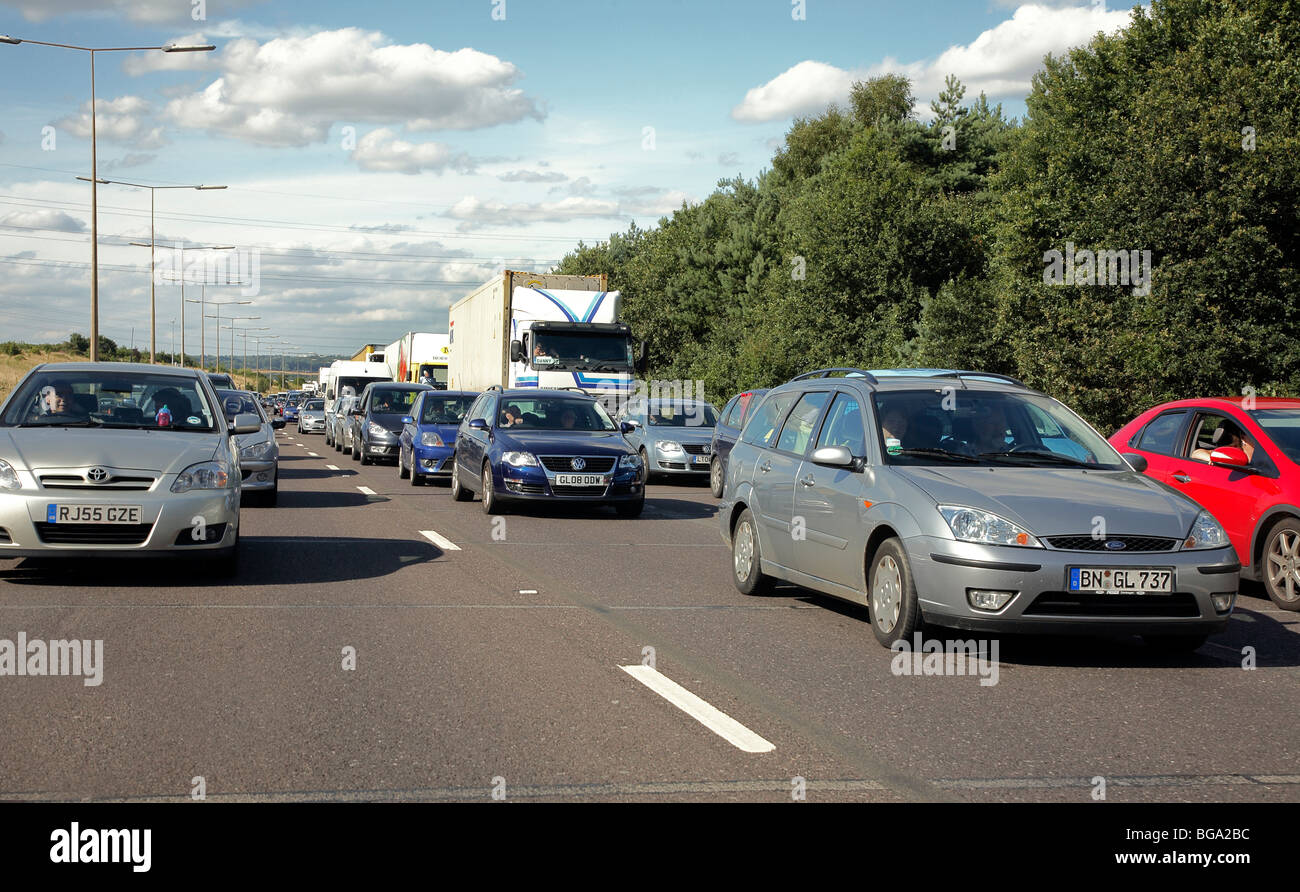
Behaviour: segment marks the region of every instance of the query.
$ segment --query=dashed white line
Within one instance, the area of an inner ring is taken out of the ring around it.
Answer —
[[[376,495],[375,491],[365,486],[358,486],[357,488],[364,494],[370,496]]]
[[[331,464],[326,464],[326,468],[333,471],[338,471],[340,470],[338,466]]]
[[[312,457],[320,457],[317,453],[311,452],[307,454]]]
[[[538,594],[538,590],[519,590],[517,594],[526,595],[534,595]]]
[[[435,531],[431,530],[421,530],[420,533],[444,551],[460,551],[460,547],[456,545]]]
[[[702,724],[707,728],[744,752],[757,753],[771,752],[776,746],[718,709],[665,676],[652,667],[644,665],[633,665],[618,667]]]

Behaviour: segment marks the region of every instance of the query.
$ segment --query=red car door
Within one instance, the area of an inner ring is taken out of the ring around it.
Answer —
[[[1184,408],[1177,408],[1158,413],[1136,432],[1130,445],[1116,445],[1120,452],[1135,452],[1143,456],[1148,462],[1146,474],[1164,483],[1170,483],[1170,476],[1177,467],[1184,463],[1180,456],[1185,438],[1186,426],[1192,410]]]

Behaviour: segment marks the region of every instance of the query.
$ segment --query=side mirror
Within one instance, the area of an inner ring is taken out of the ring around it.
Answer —
[[[414,418],[409,415],[402,417],[401,422],[404,424],[414,424]]]
[[[1149,464],[1145,457],[1139,454],[1133,453],[1123,453],[1122,457],[1130,466],[1135,471],[1140,473],[1145,472],[1148,468]]]
[[[469,420],[468,427],[475,430],[485,431],[489,428],[486,420],[482,418],[478,418]]]
[[[261,430],[261,421],[259,416],[251,413],[242,413],[235,416],[233,428],[233,433],[237,435],[255,433]]]
[[[1210,459],[1212,464],[1242,469],[1250,468],[1250,460],[1242,449],[1235,447],[1221,447],[1212,451]]]
[[[631,433],[636,430],[638,426],[635,422],[627,421],[620,422],[620,429],[623,434]]]
[[[522,343],[519,339],[511,340],[510,347],[510,361],[516,363],[524,361],[524,352]]]
[[[272,422],[273,429],[283,429],[286,425],[286,421],[282,418],[276,417],[271,420]]]
[[[854,463],[854,457],[848,448],[843,446],[826,446],[815,449],[810,459],[816,464],[837,467],[848,467]]]

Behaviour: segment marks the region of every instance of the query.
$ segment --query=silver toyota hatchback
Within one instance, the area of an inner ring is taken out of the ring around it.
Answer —
[[[152,365],[102,362],[39,365],[29,372],[0,407],[0,557],[128,556],[180,555],[208,558],[215,571],[233,572],[237,556],[242,469],[234,436],[259,432],[261,422],[257,415],[239,414],[229,423],[205,374],[196,370]]]
[[[1177,650],[1194,649],[1226,626],[1236,598],[1239,565],[1225,532],[1213,516],[1171,488],[1137,472],[1145,464],[1139,456],[1121,456],[1090,426],[1059,402],[1006,376],[959,371],[829,369],[802,375],[771,391],[749,418],[728,462],[720,512],[721,532],[732,551],[733,580],[742,593],[756,593],[777,578],[867,606],[877,640],[887,647],[909,639],[922,623],[989,632],[1139,633],[1152,645]]]

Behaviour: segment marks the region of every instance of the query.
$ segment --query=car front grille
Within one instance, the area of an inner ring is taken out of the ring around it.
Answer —
[[[709,454],[709,448],[708,444],[694,444],[688,443],[683,445],[684,451],[689,454],[698,455]]]
[[[98,483],[92,482],[80,474],[44,474],[39,477],[42,487],[48,489],[76,490],[147,491],[154,485],[156,478],[149,476],[130,476],[116,475],[103,482]]]
[[[1179,540],[1169,538],[1119,535],[1099,538],[1091,535],[1050,536],[1046,540],[1051,547],[1062,550],[1123,553],[1142,553],[1171,551],[1175,549]],[[1125,544],[1124,548],[1108,548],[1106,544],[1117,541]]]
[[[153,527],[153,523],[133,524],[54,524],[46,522],[36,522],[35,526],[37,534],[43,543],[50,544],[119,545],[137,545],[146,541]]]
[[[1025,616],[1157,618],[1195,618],[1201,615],[1195,597],[1189,593],[1134,595],[1113,595],[1071,592],[1043,592],[1023,612]]]
[[[610,456],[582,456],[586,464],[579,473],[606,473],[613,469],[616,457]],[[571,473],[576,471],[572,465],[573,456],[539,456],[539,459],[547,470],[560,473]]]

